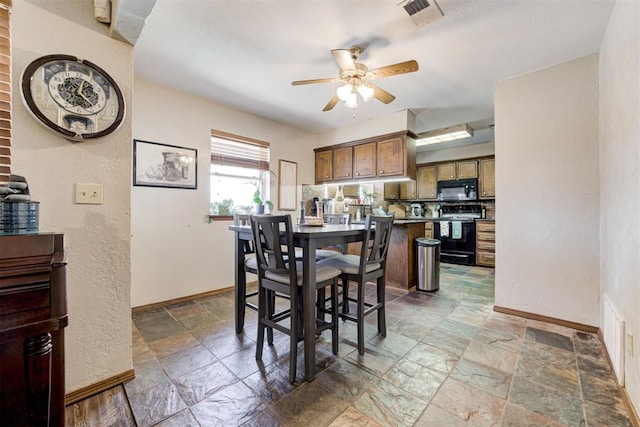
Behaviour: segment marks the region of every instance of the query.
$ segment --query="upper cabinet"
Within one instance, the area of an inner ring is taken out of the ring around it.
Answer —
[[[415,152],[415,135],[408,131],[407,131],[326,147],[315,149],[316,159],[316,183],[321,183],[332,181],[368,179],[398,177],[416,179]]]
[[[437,180],[439,181],[448,180],[452,180],[456,179],[457,174],[456,163],[448,163],[444,164],[437,165]]]
[[[330,149],[325,151],[316,151],[315,156],[315,179],[316,183],[331,181],[333,179],[332,166],[332,152]]]
[[[335,149],[332,154],[333,160],[333,180],[350,180],[354,177],[352,176],[353,164],[353,147],[345,147],[343,148]]]
[[[418,168],[417,173],[417,198],[421,200],[437,200],[437,191],[436,166],[423,166]]]
[[[478,178],[478,164],[477,160],[470,160],[468,161],[461,161],[457,163],[457,179]]]
[[[377,143],[373,142],[356,145],[353,147],[354,157],[353,166],[354,174],[354,178],[372,178],[376,177],[377,159]]]
[[[437,181],[461,179],[474,178],[478,177],[478,160],[466,160],[463,161],[439,164],[437,167]]]
[[[495,159],[491,158],[492,159],[484,159],[480,160],[480,171],[479,188],[480,186],[479,197],[482,199],[495,199]]]
[[[377,143],[378,176],[382,177],[403,175],[406,169],[407,159],[404,138],[398,137],[384,140]]]

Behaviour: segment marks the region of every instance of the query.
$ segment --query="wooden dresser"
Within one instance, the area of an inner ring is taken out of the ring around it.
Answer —
[[[67,322],[65,260],[62,234],[44,234],[0,236],[0,426],[63,426],[65,421],[64,332]]]

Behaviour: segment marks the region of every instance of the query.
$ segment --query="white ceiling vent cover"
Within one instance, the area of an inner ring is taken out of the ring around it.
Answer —
[[[410,0],[404,3],[403,7],[405,11],[409,16],[412,22],[417,26],[425,25],[444,16],[444,14],[435,0]]]

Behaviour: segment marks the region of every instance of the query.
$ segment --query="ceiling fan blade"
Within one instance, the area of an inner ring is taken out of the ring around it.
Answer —
[[[419,68],[418,63],[414,60],[412,60],[403,62],[370,70],[375,76],[375,78],[379,78],[391,76],[401,74],[413,72],[417,71]]]
[[[328,83],[332,82],[339,81],[339,79],[333,78],[325,78],[321,79],[314,79],[306,80],[294,81],[290,84],[294,85],[292,86],[309,84],[322,83]]]
[[[334,108],[334,107],[340,100],[338,96],[336,95],[334,95],[328,103],[323,109],[323,111],[328,111]]]
[[[369,83],[367,84],[372,87],[374,89],[374,93],[373,96],[377,99],[385,104],[389,104],[391,102],[395,99],[395,96],[391,94],[383,89],[373,84]]]
[[[345,49],[335,49],[330,51],[342,70],[355,70],[355,63],[353,59],[349,50]]]

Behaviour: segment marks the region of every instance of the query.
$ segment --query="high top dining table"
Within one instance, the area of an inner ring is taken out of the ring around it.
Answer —
[[[315,320],[316,298],[315,284],[316,270],[316,249],[328,246],[363,241],[365,237],[366,229],[364,224],[353,224],[349,225],[337,224],[326,224],[322,226],[298,225],[293,225],[294,244],[303,249],[303,283],[302,287],[303,299],[303,323],[304,345],[305,377],[306,381],[312,381],[315,376],[315,334],[316,324]],[[246,279],[244,267],[245,258],[243,241],[248,241],[252,240],[251,226],[233,225],[228,228],[235,233],[235,318],[236,332],[241,333],[243,329],[246,304],[245,298],[246,292]]]

